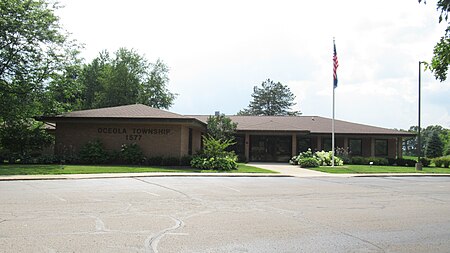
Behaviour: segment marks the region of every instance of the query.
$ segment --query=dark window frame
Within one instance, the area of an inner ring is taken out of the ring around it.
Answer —
[[[354,156],[361,156],[363,152],[362,151],[362,139],[360,138],[351,138],[348,140],[348,144],[349,152],[351,152],[351,155]],[[354,152],[351,147],[352,147],[351,142],[353,141],[358,141],[360,142],[359,147],[359,152],[357,153]]]
[[[322,137],[321,144],[321,150],[319,151],[332,151],[332,138],[328,137]],[[325,148],[325,142],[328,141],[329,141],[329,150]]]
[[[388,147],[388,140],[386,139],[375,139],[375,156],[388,156],[389,152]],[[381,149],[377,148],[378,144],[376,143],[381,143],[382,141],[384,146],[385,145],[383,152],[377,152]]]

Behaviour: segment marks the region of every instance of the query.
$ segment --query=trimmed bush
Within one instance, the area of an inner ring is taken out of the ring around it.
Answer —
[[[224,170],[229,171],[227,170],[232,170],[237,169],[237,157],[235,154],[234,156],[216,157],[210,157],[210,158],[198,156],[194,156],[192,160],[191,161],[191,166],[195,168],[209,170],[209,169]]]
[[[422,163],[423,167],[429,167],[430,163],[431,163],[431,159],[425,158],[424,157],[420,159],[421,163]]]
[[[315,156],[316,156],[318,160],[320,165],[325,166],[331,166],[332,164],[332,158],[333,154],[332,151],[327,152],[325,151],[319,151],[315,152]],[[343,162],[339,157],[335,156],[334,159],[334,165],[337,166],[342,166],[343,164]]]
[[[192,156],[190,156],[186,155],[186,156],[181,157],[180,162],[180,166],[190,166],[190,163],[192,159]]]
[[[162,164],[163,157],[161,156],[156,156],[152,157],[148,157],[146,160],[146,164],[148,165],[157,166],[161,166]]]
[[[377,165],[384,166],[388,165],[388,160],[386,158],[378,157],[368,157],[367,159],[368,163],[366,164],[370,164],[370,162],[373,162],[373,165]]]
[[[124,144],[121,146],[120,157],[125,163],[130,164],[141,164],[145,161],[145,157],[141,149],[136,143],[131,143],[133,144]]]
[[[397,166],[401,166],[414,167],[416,163],[416,161],[412,159],[399,158],[395,160],[397,161],[396,162]]]
[[[203,136],[203,148],[202,152],[198,154],[193,157],[190,163],[192,167],[200,169],[230,170],[237,169],[237,155],[232,151],[226,151],[228,147],[235,144],[230,140],[216,139],[210,136]]]
[[[368,160],[364,157],[359,156],[355,156],[351,158],[351,164],[360,165],[364,165],[369,164]]]
[[[450,158],[445,158],[444,156],[443,160],[443,164],[445,168],[446,168],[450,167]]]
[[[109,159],[109,157],[108,152],[104,149],[103,144],[98,140],[94,140],[96,141],[91,141],[85,144],[80,150],[79,154],[79,158],[82,163],[93,164],[102,164],[106,163]]]
[[[298,156],[294,156],[289,160],[289,164],[294,165],[298,165]]]
[[[307,158],[302,158],[298,160],[298,164],[303,168],[318,167],[320,166],[319,161],[317,158],[311,157],[305,157]]]
[[[441,167],[448,168],[450,165],[450,156],[444,156],[446,157],[441,157],[435,158],[432,160],[435,164],[436,167]]]
[[[176,157],[163,157],[162,160],[162,165],[165,166],[179,166],[180,164],[180,159]]]

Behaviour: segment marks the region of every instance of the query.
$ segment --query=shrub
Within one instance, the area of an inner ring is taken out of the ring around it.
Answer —
[[[424,157],[420,159],[421,162],[424,167],[429,167],[430,163],[431,163],[431,159],[429,159]]]
[[[397,159],[395,158],[387,158],[388,164],[389,166],[393,166],[397,164],[396,163]]]
[[[120,157],[125,163],[130,164],[142,164],[145,159],[145,157],[141,149],[136,143],[131,143],[133,144],[123,144],[121,147],[120,153]]]
[[[312,152],[310,148],[308,148],[308,150],[304,152],[302,152],[298,155],[297,159],[309,158],[313,158],[314,157],[314,153]]]
[[[360,165],[364,165],[368,164],[368,162],[366,158],[364,157],[359,156],[355,156],[351,158],[351,164]]]
[[[348,148],[347,149],[338,147],[335,151],[335,156],[339,157],[343,162],[343,164],[350,164],[351,162],[350,152]]]
[[[414,167],[416,163],[416,161],[412,159],[399,158],[395,160],[397,161],[396,162],[397,166],[401,166]]]
[[[445,168],[446,168],[450,167],[450,158],[445,158],[444,156],[443,160],[443,164]]]
[[[450,157],[448,156],[444,157],[442,157],[434,158],[432,161],[434,162],[436,167],[441,167],[448,168],[450,165]]]
[[[298,160],[298,164],[303,168],[318,167],[320,166],[319,161],[317,158],[311,157],[305,157],[307,158],[302,158]]]
[[[298,165],[298,156],[294,156],[289,160],[289,164],[294,165]]]
[[[211,136],[205,136],[203,139],[203,148],[202,152],[194,156],[190,163],[192,167],[202,169],[207,169],[228,170],[237,169],[237,157],[233,151],[225,151],[228,147],[235,144],[230,140],[215,139]]]
[[[82,163],[95,164],[103,164],[107,162],[108,160],[108,154],[106,150],[104,149],[103,144],[98,140],[94,140],[96,141],[91,141],[85,144],[80,150],[79,154],[79,158]]]
[[[180,164],[180,159],[176,157],[164,157],[163,156],[161,165],[166,166],[179,166]]]
[[[207,158],[207,157],[198,156],[194,156],[192,160],[191,161],[191,166],[195,168],[210,170],[208,169],[225,170],[230,170],[237,169],[237,157],[235,154],[234,156],[214,157]]]
[[[373,164],[374,165],[378,165],[385,166],[389,164],[387,159],[386,158],[378,157],[368,157],[367,159],[367,163],[365,164],[370,164],[371,161]]]
[[[190,166],[190,163],[192,159],[192,156],[187,155],[182,157],[181,157],[180,161],[180,165],[183,166]]]
[[[436,158],[432,159],[432,161],[435,165],[437,167],[442,167],[443,163],[443,161],[441,157]]]
[[[148,165],[159,166],[163,165],[162,164],[163,158],[162,156],[153,156],[155,157],[150,157],[146,159]]]
[[[332,158],[333,154],[332,151],[327,151],[329,152],[323,151],[318,151],[316,152],[315,153],[315,157],[316,156],[318,160],[320,165],[325,166],[331,166],[332,164]],[[343,162],[339,157],[335,156],[334,163],[335,166],[342,166],[343,164]]]

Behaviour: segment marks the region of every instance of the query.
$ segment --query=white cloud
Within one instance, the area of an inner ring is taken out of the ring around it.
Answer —
[[[180,94],[171,110],[182,114],[213,113],[216,109],[229,114],[235,113],[248,105],[253,87],[268,78],[287,84],[297,97],[297,108],[307,115],[331,116],[332,54],[332,38],[336,37],[340,66],[338,70],[339,84],[336,95],[337,117],[346,120],[388,127],[407,128],[417,121],[417,80],[419,60],[429,60],[432,55],[432,48],[444,31],[444,25],[436,23],[438,15],[433,2],[425,5],[410,0],[392,1],[361,1],[353,0],[331,1],[291,1],[287,0],[243,1],[234,0],[222,2],[201,0],[185,1],[178,0],[160,1],[114,1],[62,0],[66,7],[60,11],[62,24],[80,41],[87,45],[83,55],[89,61],[103,49],[114,50],[120,47],[134,48],[143,53],[152,61],[160,58],[170,66],[170,90]],[[440,84],[428,74],[424,74],[424,97],[423,102],[424,124],[449,124],[450,105],[445,98],[450,96],[449,83]]]

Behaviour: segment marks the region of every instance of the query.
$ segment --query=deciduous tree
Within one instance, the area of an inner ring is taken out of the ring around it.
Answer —
[[[426,65],[433,73],[438,80],[443,81],[447,79],[448,68],[450,64],[450,23],[446,29],[444,34],[437,43],[434,48],[432,62]],[[450,8],[450,0],[437,0],[437,8],[440,12],[439,19],[439,23],[444,22],[442,21],[448,22],[448,15]],[[425,0],[417,0],[421,2],[427,3]]]
[[[114,53],[114,57],[110,57],[108,52],[104,51],[89,64],[84,66],[82,73],[81,81],[84,87],[83,96],[83,108],[87,109],[139,103],[145,104],[157,108],[161,108],[168,109],[172,104],[176,94],[170,92],[167,88],[168,80],[168,68],[160,59],[155,63],[151,63],[143,56],[132,50],[122,48]]]

